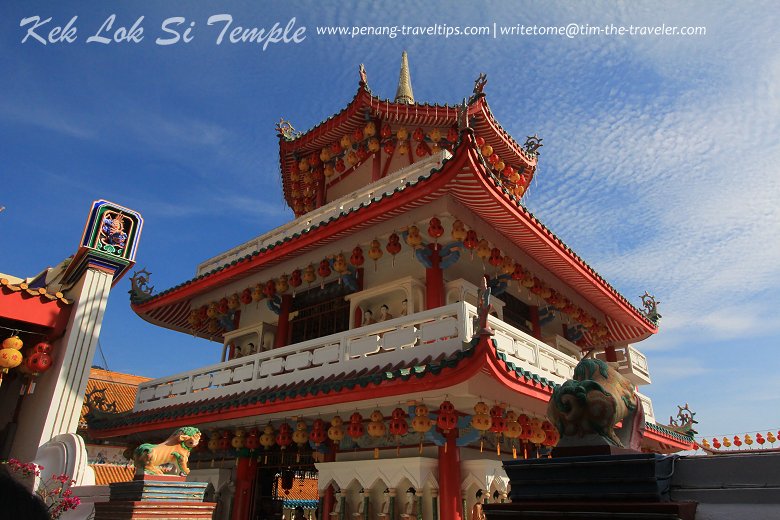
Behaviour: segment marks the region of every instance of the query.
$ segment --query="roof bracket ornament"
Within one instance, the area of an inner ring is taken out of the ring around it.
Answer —
[[[678,405],[678,409],[677,420],[670,416],[670,420],[669,427],[674,430],[682,434],[689,436],[695,435],[699,432],[693,429],[693,425],[699,423],[694,418],[696,413],[690,410],[688,403],[687,403],[682,407]]]
[[[644,313],[645,317],[655,324],[657,325],[658,322],[662,317],[658,311],[658,306],[661,302],[656,300],[654,296],[645,291],[645,292],[641,297],[643,306],[645,310]]]
[[[473,94],[472,98],[476,98],[484,95],[483,90],[487,83],[487,77],[485,73],[481,73],[477,78],[474,83]]]
[[[290,122],[281,118],[280,119],[276,126],[277,135],[282,138],[288,141],[294,140],[300,136],[301,132],[296,131]]]
[[[527,139],[524,144],[523,147],[526,152],[533,155],[539,155],[538,149],[543,146],[542,141],[544,140],[536,134],[532,136],[527,136]]]
[[[140,303],[148,299],[152,296],[155,287],[149,285],[151,273],[145,268],[134,273],[130,280],[131,284],[131,290],[129,291],[131,303]]]
[[[94,416],[95,413],[102,414],[109,414],[118,413],[116,402],[108,402],[106,395],[106,388],[97,388],[85,394],[85,404],[88,409],[87,416]]]
[[[462,104],[458,108],[458,129],[462,131],[464,129],[469,128],[468,111],[468,104],[466,98],[463,98]]]

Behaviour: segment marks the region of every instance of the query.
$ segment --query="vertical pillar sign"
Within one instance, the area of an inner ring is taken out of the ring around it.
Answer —
[[[38,382],[35,393],[26,399],[20,410],[17,433],[14,438],[12,452],[15,457],[24,460],[32,460],[40,447],[56,436],[62,434],[75,434],[83,401],[83,396],[93,359],[110,290],[133,265],[143,224],[142,216],[135,211],[104,200],[98,200],[92,204],[78,249],[63,273],[62,282],[68,299],[73,301],[65,333],[55,344],[56,355],[48,375]]]

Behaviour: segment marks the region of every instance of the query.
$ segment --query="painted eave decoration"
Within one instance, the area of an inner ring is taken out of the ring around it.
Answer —
[[[102,199],[93,202],[87,219],[78,250],[64,274],[64,280],[70,282],[77,280],[88,266],[103,270],[112,274],[115,284],[135,262],[137,248],[143,225],[143,219],[139,212]]]

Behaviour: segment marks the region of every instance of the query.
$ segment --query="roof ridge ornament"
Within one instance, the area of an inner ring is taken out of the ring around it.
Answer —
[[[398,85],[394,103],[415,104],[413,93],[410,76],[409,69],[407,52],[403,50]]]
[[[461,104],[458,108],[458,130],[461,131],[469,127],[468,114],[468,104],[466,98],[464,98]]]
[[[657,325],[662,316],[660,314],[658,311],[658,306],[661,302],[656,300],[654,296],[645,291],[645,293],[640,297],[642,300],[642,304],[644,308],[644,313],[645,317],[653,323]]]
[[[538,149],[543,146],[542,141],[544,140],[537,135],[539,134],[535,134],[532,136],[528,136],[523,146],[524,149],[527,153],[535,155],[539,155]]]
[[[302,135],[301,132],[295,130],[295,129],[289,121],[280,118],[279,122],[278,122],[275,127],[278,136],[288,141],[294,140]]]
[[[486,73],[481,73],[474,82],[473,95],[472,97],[475,98],[480,96],[484,96],[483,90],[487,83],[487,77]]]
[[[360,85],[367,88],[367,75],[366,70],[364,64],[360,63],[359,68]]]

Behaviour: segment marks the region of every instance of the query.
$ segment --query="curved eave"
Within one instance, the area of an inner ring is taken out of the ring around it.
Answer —
[[[632,305],[556,236],[520,204],[517,198],[509,194],[486,166],[475,144],[473,131],[464,132],[452,158],[416,181],[328,221],[315,225],[306,233],[298,234],[160,294],[147,301],[133,305],[133,310],[149,322],[191,333],[187,320],[190,310],[189,301],[195,296],[253,274],[305,252],[340,239],[359,230],[387,220],[450,194],[501,233],[538,263],[605,314],[612,342],[622,344],[643,339],[656,332],[658,328]],[[209,337],[200,330],[194,332],[204,337]]]
[[[284,198],[289,202],[290,185],[289,176],[295,162],[304,156],[315,153],[337,141],[345,134],[349,134],[362,127],[366,122],[366,110],[372,116],[402,124],[417,126],[452,126],[457,124],[459,111],[458,106],[423,103],[406,104],[378,98],[371,93],[367,86],[361,84],[357,92],[345,108],[293,139],[279,137],[279,160],[281,172]],[[523,170],[530,180],[536,168],[537,157],[526,152],[498,122],[492,113],[483,94],[472,98],[468,107],[469,118],[473,120],[474,128],[498,154],[506,159],[512,157],[512,163],[523,162]]]

